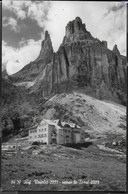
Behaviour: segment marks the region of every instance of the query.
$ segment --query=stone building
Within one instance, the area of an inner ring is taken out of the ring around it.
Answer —
[[[29,130],[29,142],[34,142],[36,141],[46,143],[47,145],[55,143],[56,144],[65,144],[80,143],[84,142],[84,139],[82,131],[80,127],[79,126],[72,123],[62,122],[58,119],[59,120],[53,120],[43,119],[37,127],[34,127]]]

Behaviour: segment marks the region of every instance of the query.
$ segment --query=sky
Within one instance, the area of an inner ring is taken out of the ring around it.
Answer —
[[[38,57],[41,47],[41,42],[43,41],[44,37],[45,30],[49,30],[48,31],[50,35],[54,51],[55,53],[62,42],[65,32],[65,28],[68,22],[74,20],[77,16],[81,18],[82,22],[86,24],[86,28],[94,37],[108,42],[108,48],[112,50],[116,43],[121,54],[126,56],[126,2],[104,2],[70,1],[27,1],[3,0],[2,5],[2,67],[7,69],[8,74],[12,74],[17,72],[30,62],[34,60]]]

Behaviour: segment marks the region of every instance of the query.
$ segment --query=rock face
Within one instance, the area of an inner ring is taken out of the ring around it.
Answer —
[[[118,48],[116,44],[115,44],[113,48],[113,52],[118,55],[120,55],[119,49]]]
[[[42,42],[41,49],[40,53],[38,57],[35,61],[35,63],[39,62],[40,61],[47,63],[46,64],[50,62],[53,54],[53,49],[52,44],[49,33],[48,32],[47,30],[45,33],[45,37],[43,41]]]
[[[38,58],[34,61],[27,65],[21,70],[17,73],[9,77],[15,82],[32,82],[29,92],[36,97],[41,98],[47,97],[54,94],[64,92],[72,91],[77,90],[100,99],[110,100],[125,104],[126,102],[126,57],[122,56],[118,49],[115,45],[112,51],[107,48],[107,42],[98,40],[98,39],[93,37],[90,32],[87,31],[85,25],[79,17],[75,17],[77,18],[67,24],[64,39],[57,52],[53,54],[53,50],[51,41],[50,36],[46,30],[45,37],[42,43],[42,47]]]
[[[66,27],[66,31],[65,36],[63,42],[65,44],[70,42],[70,43],[81,40],[92,39],[92,40],[94,39],[90,33],[90,32],[87,31],[85,25],[86,24],[83,24],[81,19],[78,17],[76,17],[76,19],[72,21],[69,22]]]

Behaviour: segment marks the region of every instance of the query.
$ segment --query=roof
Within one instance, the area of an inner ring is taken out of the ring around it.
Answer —
[[[69,125],[71,127],[75,127],[75,124],[66,122],[61,122],[62,126]]]
[[[32,125],[29,129],[30,130],[37,128],[38,124],[34,124],[36,125]]]
[[[65,124],[64,127],[68,127],[71,128],[69,124]]]
[[[47,124],[52,125],[57,125],[57,121],[54,120],[44,119],[40,122],[45,121]]]
[[[44,121],[49,125],[54,125],[56,128],[61,129],[61,126],[58,125],[60,120],[59,119],[53,120],[48,119],[44,119],[40,122],[42,123]],[[76,128],[80,129],[80,126],[77,125],[73,123],[65,122],[66,121],[62,122],[61,123],[63,128],[65,125],[66,125],[72,128]]]
[[[68,125],[73,128],[79,128],[81,127],[73,123],[65,122],[61,122],[62,126],[65,127],[63,126]]]
[[[59,118],[58,120],[54,120],[44,119],[40,122],[44,121],[48,124],[50,125],[54,125],[56,128],[61,129],[61,128],[62,127],[58,126]]]
[[[59,120],[58,118],[57,120],[53,120],[53,122],[58,124]]]

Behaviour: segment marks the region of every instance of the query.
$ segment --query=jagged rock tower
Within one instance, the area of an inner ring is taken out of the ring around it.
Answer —
[[[42,41],[41,50],[38,58],[26,66],[19,72],[11,76],[12,80],[16,82],[17,79],[19,83],[20,81],[28,82],[32,82],[31,86],[29,89],[30,94],[35,96],[39,98],[44,98],[54,94],[64,92],[71,91],[75,90],[83,92],[87,94],[95,97],[99,99],[103,99],[112,100],[121,103],[126,104],[126,66],[127,62],[126,57],[122,56],[119,51],[116,44],[111,52],[107,47],[107,42],[103,40],[103,41],[93,37],[90,32],[88,32],[85,25],[79,17],[76,17],[75,20],[69,22],[66,27],[65,31],[65,35],[62,43],[56,53],[54,53],[49,33],[46,30],[44,40]]]

